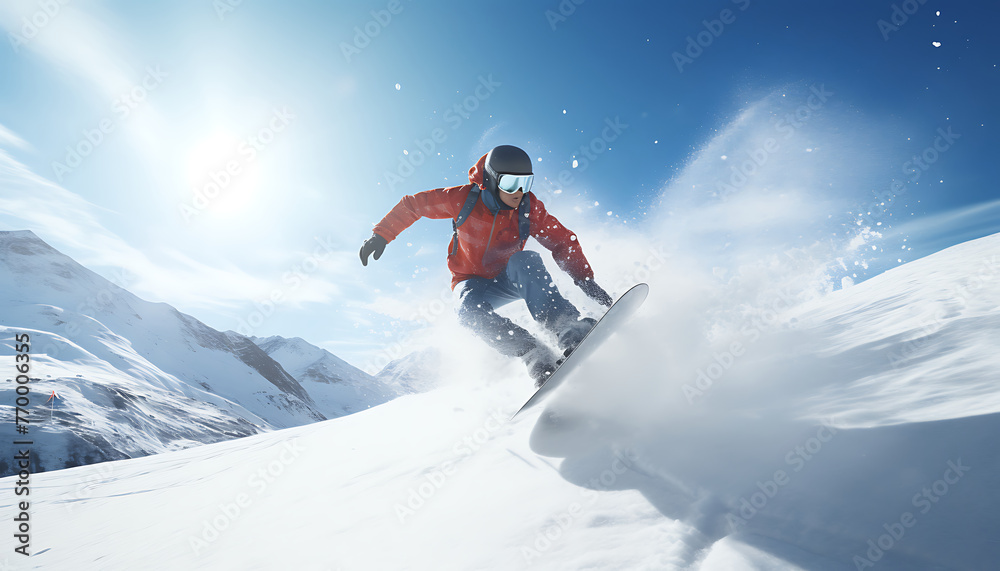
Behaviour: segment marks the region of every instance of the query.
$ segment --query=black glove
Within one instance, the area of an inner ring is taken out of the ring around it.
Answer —
[[[381,236],[374,232],[372,237],[365,241],[360,251],[360,255],[361,261],[364,266],[368,266],[368,257],[374,253],[373,257],[375,261],[380,258],[388,242]]]
[[[576,281],[576,285],[582,289],[590,298],[607,307],[612,307],[613,301],[609,294],[592,279],[590,278],[586,278],[588,279]]]

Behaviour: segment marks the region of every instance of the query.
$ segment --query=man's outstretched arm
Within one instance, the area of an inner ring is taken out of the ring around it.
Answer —
[[[392,241],[407,228],[421,218],[443,219],[457,216],[467,194],[469,186],[434,189],[403,197],[391,211],[374,227],[372,237],[365,241],[360,252],[362,264],[366,266],[370,254],[376,261],[380,258],[387,244]]]

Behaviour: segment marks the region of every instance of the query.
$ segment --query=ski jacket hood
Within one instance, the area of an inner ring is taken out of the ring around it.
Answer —
[[[487,154],[484,154],[469,170],[469,183],[479,185],[482,189],[483,185],[483,175],[485,171],[485,166]]]
[[[469,170],[469,177],[470,183],[479,186],[482,190],[481,199],[492,213],[496,213],[503,210],[514,210],[514,207],[509,206],[501,201],[495,189],[487,189],[484,185],[484,178],[486,159],[489,154],[484,154]]]
[[[494,278],[505,269],[510,256],[524,249],[524,242],[520,239],[517,211],[505,205],[493,194],[484,190],[468,218],[457,230],[458,242],[454,255],[448,255],[448,267],[452,274],[452,288],[461,282],[472,277]],[[389,243],[420,218],[443,219],[456,219],[474,185],[482,187],[486,156],[484,154],[469,170],[470,184],[429,190],[404,197],[373,229]],[[593,271],[583,253],[576,235],[549,213],[537,195],[533,195],[529,214],[530,235],[551,252],[556,264],[577,281],[593,277]],[[447,252],[452,252],[454,244],[449,243]]]

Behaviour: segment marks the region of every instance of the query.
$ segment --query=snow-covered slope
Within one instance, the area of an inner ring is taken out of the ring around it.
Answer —
[[[14,335],[27,333],[31,337],[33,390],[35,397],[33,431],[38,453],[36,468],[52,469],[109,459],[131,457],[247,435],[274,428],[285,428],[324,419],[306,390],[249,338],[217,331],[165,304],[146,302],[59,253],[30,232],[0,232],[0,334],[3,355],[12,356]],[[0,376],[0,420],[13,425],[14,381],[12,366]],[[0,458],[0,473],[9,473],[9,453]],[[44,408],[40,406],[53,391],[57,396]]]
[[[488,373],[486,383],[472,376],[344,418],[153,457],[64,470],[32,477],[33,564],[46,568],[163,569],[708,569],[992,569],[1000,557],[994,535],[1000,521],[1000,464],[994,440],[1000,426],[1000,355],[1000,234],[915,261],[854,287],[784,311],[737,347],[731,339],[703,349],[693,338],[682,311],[691,301],[663,295],[668,280],[655,283],[640,316],[611,339],[542,407],[510,423],[509,416],[531,391],[515,363]],[[0,480],[3,520],[12,518],[13,478]],[[677,330],[663,324],[672,311]],[[702,391],[694,399],[685,385]]]
[[[313,345],[298,337],[289,339],[278,336],[263,338],[251,338],[260,348],[279,364],[302,385],[316,404],[316,408],[330,419],[359,411],[388,401],[398,396],[397,390],[388,386],[329,352]]]

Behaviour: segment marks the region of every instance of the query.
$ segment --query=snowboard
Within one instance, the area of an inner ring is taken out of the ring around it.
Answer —
[[[649,289],[648,285],[643,282],[632,287],[615,302],[588,333],[571,354],[566,357],[563,361],[530,398],[511,418],[515,418],[520,413],[538,403],[557,387],[591,354],[628,320],[643,303],[648,295]]]

